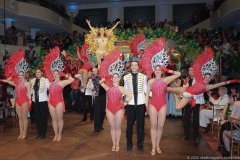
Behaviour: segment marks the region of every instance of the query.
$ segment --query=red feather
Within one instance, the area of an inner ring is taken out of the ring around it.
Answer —
[[[20,49],[21,50],[16,51],[9,59],[7,62],[6,66],[5,64],[4,74],[5,72],[5,77],[7,78],[11,77],[14,79],[11,79],[15,82],[13,83],[17,83],[18,81],[18,74],[15,69],[17,65],[25,56],[25,55],[24,51]]]
[[[134,38],[132,42],[130,44],[130,46],[129,46],[132,52],[134,57],[137,57],[139,53],[137,47],[139,44],[140,43],[144,41],[145,39],[145,35],[143,34],[139,34],[138,36]]]
[[[106,56],[104,60],[101,64],[99,71],[100,71],[100,78],[106,78],[106,82],[105,82],[109,87],[112,86],[112,80],[109,78],[107,78],[112,76],[108,73],[109,68],[111,65],[112,64],[116,61],[117,61],[120,56],[120,51],[119,49],[115,49],[111,51],[109,55]]]
[[[50,80],[48,81],[53,81],[54,79],[53,74],[51,69],[51,65],[54,60],[60,55],[60,51],[59,47],[55,46],[57,47],[55,47],[49,51],[51,52],[45,56],[45,59],[43,63],[44,65],[44,70],[46,77]]]
[[[81,49],[80,54],[80,56],[82,60],[84,63],[82,67],[80,68],[86,70],[87,71],[91,70],[92,66],[92,64],[93,63],[89,62],[87,55],[87,51],[89,47],[89,45],[88,44],[84,44]]]
[[[214,56],[214,52],[211,48],[207,48],[202,54],[200,54],[198,58],[194,61],[193,68],[193,74],[195,78],[196,82],[203,83],[204,83],[203,78],[203,76],[201,70],[203,65],[212,60]]]
[[[82,47],[80,52],[80,56],[83,61],[88,60],[87,55],[87,51],[89,47],[89,45],[88,44],[84,44]]]
[[[145,49],[143,57],[141,59],[141,64],[143,69],[146,73],[149,79],[150,77],[151,79],[151,76],[153,72],[151,61],[153,56],[159,52],[164,49],[165,45],[165,39],[161,37],[161,38],[156,39],[153,44],[152,44]]]

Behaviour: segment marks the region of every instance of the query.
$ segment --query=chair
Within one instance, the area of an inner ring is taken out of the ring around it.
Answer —
[[[240,155],[240,128],[239,123],[240,125],[240,120],[238,119],[231,118],[231,156],[233,159],[234,154],[237,153],[237,157],[239,157]],[[232,119],[233,120],[237,121],[237,123],[232,123]],[[234,149],[238,148],[237,149],[237,150]]]
[[[214,128],[216,125],[218,131],[220,127],[220,122],[219,124],[222,115],[223,114],[224,106],[225,105],[214,105],[213,108],[213,117],[211,127],[212,131],[212,135],[214,135]]]

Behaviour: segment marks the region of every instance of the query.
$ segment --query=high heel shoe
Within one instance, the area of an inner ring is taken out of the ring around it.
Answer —
[[[152,148],[151,154],[152,156],[156,155],[156,149],[154,148]]]
[[[119,152],[120,148],[119,146],[116,146],[115,151],[118,152]]]
[[[116,147],[114,146],[112,146],[112,151],[116,151]]]
[[[160,154],[163,152],[161,151],[159,145],[157,148],[157,153]]]

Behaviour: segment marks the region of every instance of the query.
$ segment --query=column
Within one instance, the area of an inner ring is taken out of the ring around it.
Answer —
[[[169,4],[162,4],[160,5],[155,5],[155,22],[165,21],[163,20],[167,19],[168,21],[172,21],[173,19],[173,5]]]
[[[35,39],[36,35],[36,34],[39,30],[40,29],[32,28],[31,29],[31,39]]]
[[[118,17],[123,23],[124,19],[124,8],[119,6],[120,7],[112,7],[108,8],[108,21],[111,22],[117,19]]]

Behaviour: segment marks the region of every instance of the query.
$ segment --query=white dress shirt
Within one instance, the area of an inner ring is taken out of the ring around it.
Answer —
[[[197,105],[198,104],[204,104],[205,102],[204,98],[204,94],[202,93],[203,94],[194,95],[193,97],[195,100]]]
[[[85,95],[91,95],[92,96],[93,95],[93,91],[92,91],[94,87],[94,85],[92,81],[92,79],[89,79],[86,86],[85,91]]]
[[[147,79],[146,75],[142,74],[143,73],[138,73],[138,79],[137,77],[138,83],[137,81],[138,85],[138,90],[137,105],[145,104],[145,94],[147,90]],[[134,97],[133,93],[132,78],[132,74],[130,73],[124,76],[124,88],[130,91],[132,95]],[[134,102],[134,98],[132,98],[130,102],[127,104],[132,105],[136,104]],[[143,83],[141,84],[140,85],[140,80]],[[143,86],[140,86],[141,85]]]
[[[48,100],[48,96],[47,92],[49,88],[50,84],[49,80],[47,78],[41,77],[39,84],[40,85],[39,89],[38,93],[39,91],[39,102],[49,101]],[[37,78],[35,78],[31,80],[31,84],[32,88],[31,87],[32,95],[32,101],[35,102],[35,90],[33,88],[34,83],[36,79]]]

